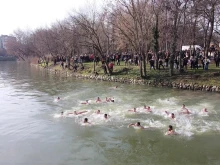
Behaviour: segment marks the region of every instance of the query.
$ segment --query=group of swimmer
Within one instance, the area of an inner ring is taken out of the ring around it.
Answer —
[[[68,115],[78,115],[83,114],[89,112],[87,111],[82,111],[76,112],[78,111],[75,111],[66,113]],[[104,119],[108,119],[110,116],[111,115],[105,114],[104,115]],[[98,110],[94,113],[99,114],[101,114],[101,112],[102,111]],[[88,118],[85,118],[84,121],[84,123],[88,123]],[[61,113],[61,116],[65,115],[64,114],[63,110]]]
[[[100,98],[101,97],[96,97],[98,98],[94,101],[97,103],[106,102],[114,102],[114,98],[108,97],[107,96],[103,102]],[[128,127],[132,127],[140,129],[145,129],[141,124],[140,122],[135,122],[137,123],[132,123],[128,125]],[[187,115],[192,114],[186,107],[184,103],[179,114],[185,114]],[[168,128],[168,132],[167,130],[166,135],[175,135],[177,134],[174,130],[172,125],[169,125]],[[72,111],[74,112],[69,112],[65,114],[67,115],[79,115],[89,112],[87,111]],[[175,114],[173,113],[169,113],[168,111],[164,111],[166,115],[170,117],[171,119],[175,119]],[[145,106],[143,108],[145,112],[152,113],[150,106],[143,105]],[[91,125],[91,124],[88,119],[89,118],[84,118],[83,123],[83,124],[87,124]],[[138,109],[134,108],[132,109],[127,110],[128,112],[132,112],[136,113]],[[103,119],[109,119],[110,115],[109,115],[105,113],[103,117],[105,118]],[[200,112],[207,113],[209,113],[208,112],[207,108],[205,108]],[[101,114],[101,112],[102,111],[98,110],[93,113],[97,114]],[[89,102],[87,99],[85,102],[81,102],[81,104],[88,104]],[[61,116],[65,115],[64,114],[63,110],[61,113]],[[56,98],[59,100],[60,100],[60,97]]]
[[[167,130],[166,135],[176,135],[177,133],[173,130],[173,126],[171,125],[168,126],[168,132]],[[132,126],[140,129],[146,129],[142,126],[141,126],[140,122],[136,122],[138,123],[132,123],[127,126],[130,127]]]
[[[147,112],[152,112],[151,108],[149,107],[151,106],[148,106],[144,105],[143,109]],[[131,112],[135,112],[136,114],[137,110],[138,109],[134,108],[127,111]]]
[[[186,108],[185,104],[183,104],[181,110],[180,114],[193,114]],[[167,111],[164,112],[173,119],[175,119],[175,117],[174,113],[170,113]],[[208,113],[208,112],[207,108],[205,108],[200,112],[204,113]]]
[[[166,135],[173,135],[178,134],[173,130],[173,126],[171,125],[169,125],[168,130],[166,133]],[[181,110],[180,114],[193,114],[186,108],[185,104],[183,104]],[[170,116],[169,112],[165,111],[165,113],[171,117],[171,119],[175,119],[175,117],[174,112],[173,114],[172,112]],[[208,112],[207,108],[205,108],[200,112],[204,113],[208,113]]]
[[[177,134],[174,130],[172,125],[169,125],[168,128],[168,132],[167,130],[166,135],[175,135]],[[193,114],[186,108],[185,104],[183,104],[181,110],[180,114]],[[146,129],[142,126],[141,126],[140,122],[136,122],[138,123],[132,123],[127,126],[130,127],[132,126],[135,127],[142,129]],[[174,113],[172,113],[170,114],[169,112],[165,111],[166,114],[170,116],[171,119],[175,119],[175,117]],[[144,106],[144,109],[148,110],[146,111],[148,112],[152,112],[149,106],[148,107]],[[208,112],[207,108],[205,108],[200,112],[207,113],[208,113]],[[135,107],[133,110],[129,110],[127,111],[137,112]]]
[[[88,118],[84,118],[84,119],[83,123],[86,124],[90,124],[91,126],[91,124],[88,120]],[[104,114],[104,118],[107,119],[111,116],[107,114]],[[99,109],[98,111],[100,111]]]
[[[96,102],[95,100],[96,103],[107,102],[114,102],[114,98],[112,97],[106,97],[104,101],[99,98],[101,97],[97,97]],[[81,104],[89,104],[89,100],[86,100],[80,103]]]

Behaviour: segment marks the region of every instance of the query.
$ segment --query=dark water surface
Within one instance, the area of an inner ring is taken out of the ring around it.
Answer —
[[[88,164],[97,165],[198,165],[220,165],[220,145],[219,141],[220,137],[220,95],[215,93],[210,93],[183,91],[161,88],[153,88],[145,86],[132,85],[82,80],[78,80],[71,78],[60,78],[43,71],[38,68],[25,63],[7,62],[0,62],[0,165],[7,165],[84,165]],[[128,124],[137,122],[138,120],[147,129],[141,130],[131,128],[127,128]],[[114,97],[115,103],[97,103],[94,101],[98,96],[103,100],[107,97]],[[165,135],[167,128],[171,124],[179,135],[173,136],[169,136]],[[182,104],[186,104],[187,108],[193,113],[190,115],[185,115],[179,114]],[[103,119],[103,114],[99,115],[94,113],[96,109],[100,109],[102,113],[108,113],[111,117],[107,120]],[[82,115],[68,115],[68,113],[75,111],[87,110],[89,112]],[[163,113],[166,110],[172,112],[176,115],[176,120],[171,119]],[[92,124],[91,126],[85,126],[81,123],[86,116]],[[146,113],[143,108],[143,105],[150,105],[153,113]],[[127,112],[127,109],[137,108],[138,113]],[[89,105],[83,105],[79,102],[89,99]],[[200,112],[205,107],[209,110],[208,114]],[[58,96],[62,99],[59,101],[55,100]],[[64,115],[60,116],[60,111],[64,111]],[[116,84],[120,87],[115,89]]]

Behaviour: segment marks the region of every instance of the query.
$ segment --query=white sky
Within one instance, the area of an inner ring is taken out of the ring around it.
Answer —
[[[101,1],[99,0],[1,0],[0,5],[1,5],[0,12],[0,35],[8,35],[13,34],[13,31],[19,28],[22,30],[26,30],[28,29],[32,30],[36,28],[43,27],[50,25],[57,20],[62,20],[67,17],[71,10],[78,10],[82,8],[89,3],[93,3],[93,1]]]

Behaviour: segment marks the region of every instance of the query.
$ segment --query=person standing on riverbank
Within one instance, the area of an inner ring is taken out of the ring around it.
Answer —
[[[109,68],[111,71],[112,73],[113,71],[113,69],[114,63],[112,62],[109,63]]]
[[[206,56],[204,60],[203,59],[204,65],[204,70],[208,70],[208,68],[210,61]]]
[[[150,70],[153,68],[155,71],[155,55],[152,55],[152,57],[149,61],[150,65]]]
[[[214,58],[214,62],[215,60],[216,67],[219,67],[220,57],[219,53],[217,52],[216,51]]]
[[[163,61],[160,57],[159,60],[159,71],[161,66],[164,68],[162,69],[165,69],[163,63]]]

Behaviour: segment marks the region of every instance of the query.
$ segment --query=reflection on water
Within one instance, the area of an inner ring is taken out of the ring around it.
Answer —
[[[0,98],[1,102],[0,129],[1,133],[0,140],[0,146],[3,150],[0,155],[0,162],[7,164],[107,164],[185,164],[219,164],[220,162],[217,152],[220,148],[218,141],[220,134],[219,94],[198,92],[182,91],[160,88],[151,88],[146,86],[142,86],[83,80],[77,80],[70,78],[61,78],[24,63],[7,62],[9,63],[0,63],[0,87],[1,93]],[[168,125],[173,125],[175,131],[180,135],[174,136],[165,136]],[[147,129],[141,130],[131,128],[127,128],[128,124],[139,122]],[[182,104],[184,103],[192,114],[188,115],[180,113]],[[82,126],[83,118],[88,118],[91,126]],[[150,106],[152,113],[147,112],[143,105]],[[114,102],[105,102],[106,97],[114,98]],[[164,112],[175,113],[175,120]],[[78,115],[73,115],[74,111],[78,112],[88,111]],[[201,112],[204,107],[208,108],[208,113]],[[102,102],[96,103],[97,96],[101,98]],[[128,112],[135,107],[137,112]],[[108,114],[109,118],[105,119],[103,114]],[[86,100],[89,100],[87,104],[80,104]],[[94,113],[98,110],[101,110],[100,114]],[[116,84],[120,88],[113,88]],[[58,96],[61,100],[56,100]],[[61,112],[64,112],[61,117]]]

